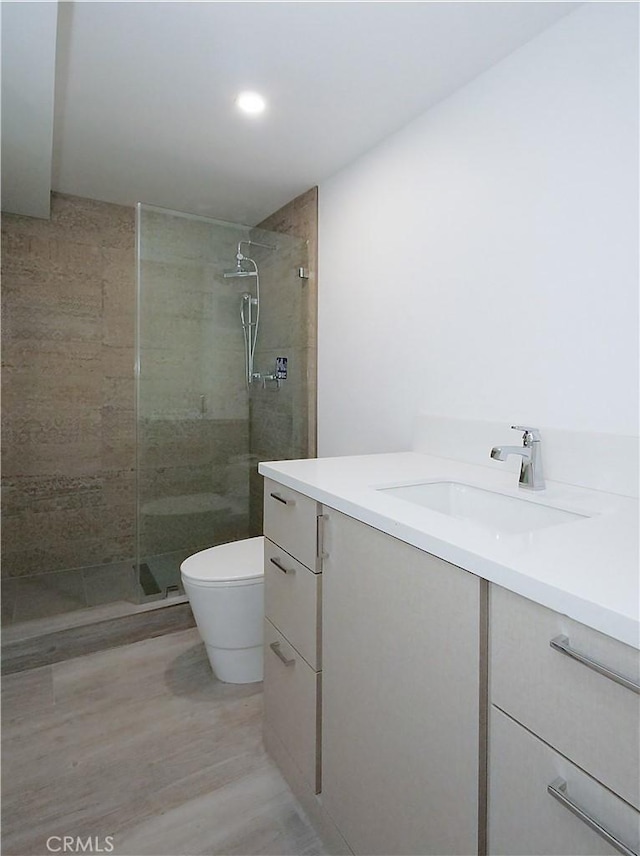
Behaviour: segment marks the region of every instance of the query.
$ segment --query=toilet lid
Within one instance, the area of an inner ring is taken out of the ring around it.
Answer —
[[[192,555],[181,563],[181,574],[188,579],[202,583],[219,583],[252,579],[262,577],[264,573],[264,538],[259,536],[212,547]]]

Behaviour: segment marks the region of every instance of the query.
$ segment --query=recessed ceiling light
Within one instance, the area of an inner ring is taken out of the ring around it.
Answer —
[[[236,99],[236,104],[240,110],[250,115],[257,115],[263,112],[266,107],[266,101],[259,93],[252,91],[244,91],[239,94]]]

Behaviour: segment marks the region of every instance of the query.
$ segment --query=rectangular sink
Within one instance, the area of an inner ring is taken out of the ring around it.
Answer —
[[[546,505],[530,500],[506,495],[458,482],[442,481],[378,488],[380,492],[458,519],[476,523],[499,534],[511,534],[522,533],[583,519],[588,516]]]

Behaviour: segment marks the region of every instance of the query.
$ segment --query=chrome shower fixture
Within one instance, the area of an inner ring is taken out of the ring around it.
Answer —
[[[237,270],[227,271],[223,273],[223,278],[253,277],[257,276],[257,271],[248,271],[241,268],[239,262]]]
[[[223,272],[223,278],[240,278],[251,277],[255,278],[256,288],[255,298],[249,293],[243,294],[241,299],[240,316],[244,340],[245,364],[245,379],[248,390],[255,378],[261,375],[255,375],[253,365],[258,331],[260,310],[260,283],[258,266],[255,260],[243,254],[242,249],[243,244],[271,250],[276,250],[278,246],[244,239],[238,242],[236,256],[236,266],[235,270]],[[247,269],[248,265],[252,265],[252,269]]]
[[[277,245],[263,243],[246,239],[238,241],[237,250],[237,258],[241,253],[241,245],[246,244],[259,247],[266,249],[273,250],[277,250]]]
[[[255,261],[242,253],[241,246],[245,244],[271,250],[276,250],[278,246],[244,239],[238,242],[236,256],[236,269],[232,271],[227,271],[223,273],[223,278],[231,278],[253,276],[258,276],[257,265]],[[245,270],[242,264],[244,261],[251,262],[254,266],[254,270]]]

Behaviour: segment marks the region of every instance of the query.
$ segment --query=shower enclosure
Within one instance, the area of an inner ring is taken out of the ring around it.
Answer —
[[[258,460],[308,457],[307,348],[306,242],[291,236],[139,204],[137,209],[136,484],[137,526],[135,568],[136,598],[141,602],[180,592],[179,564],[188,555],[211,546],[259,534],[262,529],[262,492],[257,470]]]

